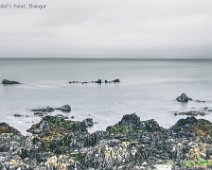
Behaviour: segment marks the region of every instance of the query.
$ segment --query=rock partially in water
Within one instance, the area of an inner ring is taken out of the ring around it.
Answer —
[[[3,85],[9,85],[22,84],[20,82],[8,80],[7,79],[3,79],[2,82]]]
[[[69,105],[65,105],[59,108],[55,108],[55,110],[59,110],[63,112],[67,112],[67,113],[71,112],[71,107]]]
[[[98,81],[94,81],[94,83],[100,84],[103,83],[101,79],[96,80]]]
[[[50,107],[47,107],[43,108],[33,109],[30,111],[37,112],[53,112],[54,110],[54,108]]]
[[[119,79],[115,79],[110,82],[114,83],[120,83],[120,80]]]
[[[183,93],[178,97],[175,99],[179,102],[187,102],[193,99],[191,98],[190,98],[184,93]]]

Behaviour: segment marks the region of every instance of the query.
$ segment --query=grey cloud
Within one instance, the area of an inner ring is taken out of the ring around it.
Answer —
[[[4,11],[0,10],[0,18],[1,22],[0,33],[0,57],[31,57],[73,57],[77,55],[84,57],[94,55],[101,56],[126,56],[155,57],[159,56],[166,57],[212,57],[212,52],[211,48],[212,42],[212,19],[212,4],[211,0],[207,0],[203,1],[199,0],[180,0],[176,1],[164,0],[132,0],[61,0],[57,2],[48,0],[38,0],[37,3],[48,3],[48,9],[44,11]]]

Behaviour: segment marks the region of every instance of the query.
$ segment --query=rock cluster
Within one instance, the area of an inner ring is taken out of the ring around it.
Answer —
[[[115,79],[111,81],[105,80],[106,81],[102,81],[101,79],[99,79],[95,81],[72,81],[68,82],[71,84],[82,83],[80,84],[94,83],[99,84],[106,83],[104,84],[111,83],[120,83],[120,80],[119,79]]]
[[[176,101],[183,103],[187,103],[188,101],[192,101],[200,103],[204,103],[207,101],[201,100],[195,100],[189,97],[184,93],[183,93],[175,99],[178,100]]]
[[[87,170],[121,170],[132,169],[153,170],[160,166],[165,167],[172,167],[172,169],[186,170],[203,169],[212,170],[212,123],[203,119],[197,119],[193,117],[189,117],[185,119],[181,119],[172,127],[168,129],[163,128],[154,120],[141,121],[139,117],[135,114],[123,115],[122,120],[113,126],[108,127],[105,131],[98,131],[92,134],[88,133],[87,128],[93,124],[91,119],[87,119],[81,122],[76,121],[66,120],[61,117],[47,116],[43,118],[39,123],[34,125],[27,131],[33,135],[27,136],[23,136],[18,131],[6,124],[0,124],[0,169],[5,170],[12,170],[16,169],[29,170]]]

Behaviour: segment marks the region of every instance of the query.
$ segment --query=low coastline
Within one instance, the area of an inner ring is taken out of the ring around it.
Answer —
[[[54,169],[59,170],[63,169],[65,170],[74,169],[78,170],[85,169],[139,169],[147,170],[165,168],[168,169],[193,170],[200,169],[212,169],[212,122],[202,119],[197,119],[193,117],[188,117],[185,119],[181,119],[169,129],[162,128],[155,120],[141,121],[136,114],[123,115],[125,116],[116,124],[109,127],[104,131],[97,131],[93,133],[88,133],[88,121],[76,121],[66,120],[62,117],[52,116],[45,116],[39,123],[32,126],[28,131],[32,135],[24,136],[17,130],[4,123],[0,123],[0,168],[11,170],[19,168],[26,170],[34,169],[38,170]]]

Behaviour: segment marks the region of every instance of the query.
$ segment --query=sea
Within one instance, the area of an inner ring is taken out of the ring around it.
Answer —
[[[20,81],[23,84],[6,86],[0,84],[0,122],[5,122],[21,131],[24,135],[28,135],[26,131],[31,125],[39,122],[41,118],[35,115],[30,109],[34,109],[48,106],[53,107],[59,107],[68,104],[72,109],[71,113],[62,113],[58,110],[48,115],[62,114],[69,117],[70,120],[80,121],[91,117],[95,123],[93,127],[89,129],[91,133],[98,130],[103,130],[121,120],[122,116],[126,114],[136,113],[142,121],[152,119],[156,120],[162,127],[167,128],[172,127],[180,118],[184,118],[187,116],[175,116],[175,112],[194,111],[203,111],[207,108],[212,109],[212,60],[208,59],[121,59],[103,58],[99,59],[91,58],[35,58],[31,59],[27,58],[2,58],[0,61],[0,80],[5,79]],[[69,84],[69,81],[90,81],[99,79],[106,80],[111,80],[120,78],[120,83],[100,84],[91,83],[85,84]],[[176,97],[182,93],[185,93],[193,99],[207,101],[204,103],[200,103],[193,101],[186,103],[180,103],[176,101]],[[196,118],[203,118],[212,121],[212,113],[208,112],[204,117],[200,116]],[[14,114],[27,115],[22,117],[14,117]],[[70,118],[74,115],[74,119]]]

